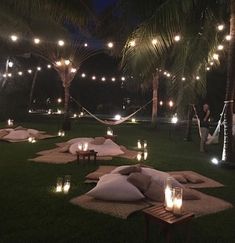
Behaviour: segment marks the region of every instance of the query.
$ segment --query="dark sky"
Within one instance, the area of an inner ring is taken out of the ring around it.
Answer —
[[[116,0],[93,0],[93,4],[95,8],[97,11],[97,12],[101,12],[103,10],[107,7],[115,3],[116,2],[118,1]]]

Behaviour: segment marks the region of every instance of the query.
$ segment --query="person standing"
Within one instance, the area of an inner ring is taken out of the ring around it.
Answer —
[[[205,147],[209,132],[209,126],[210,110],[209,106],[206,102],[203,106],[203,108],[202,112],[200,116],[200,125],[201,135],[200,148],[200,152],[206,152],[206,151]]]

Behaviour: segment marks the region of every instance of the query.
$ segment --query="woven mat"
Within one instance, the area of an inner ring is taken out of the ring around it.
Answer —
[[[82,195],[82,196],[77,197],[70,200],[71,204],[77,205],[83,208],[110,215],[120,218],[125,219],[130,215],[135,212],[139,211],[152,205],[147,202],[142,201],[132,202],[114,202],[98,200],[86,195]]]
[[[113,202],[98,200],[86,195],[81,195],[83,196],[76,197],[70,200],[71,204],[77,205],[83,208],[110,215],[120,218],[125,219],[133,213],[153,205],[162,205],[162,203],[149,201],[126,202]],[[202,199],[198,200],[187,200],[183,201],[183,211],[188,212],[193,212],[197,218],[198,217],[219,212],[233,207],[232,204],[223,200],[194,190],[197,195]]]
[[[203,181],[202,183],[195,183],[197,184],[191,183],[183,184],[185,187],[197,189],[195,188],[208,188],[223,187],[224,185],[219,182],[216,181],[212,179],[202,175],[196,172],[192,171],[172,171],[167,173],[171,174],[169,175],[178,174],[185,174],[194,176]]]
[[[42,140],[47,139],[58,137],[57,135],[42,134],[38,134],[36,139],[38,140]],[[16,140],[8,139],[0,138],[0,141],[10,142],[11,143],[26,142],[29,140],[27,139]]]

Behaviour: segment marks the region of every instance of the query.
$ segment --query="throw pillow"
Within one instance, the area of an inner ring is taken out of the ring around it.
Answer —
[[[131,173],[127,178],[128,181],[135,186],[142,192],[145,192],[148,188],[150,184],[151,180],[151,177],[147,175],[142,174],[138,172],[133,172],[135,173]]]

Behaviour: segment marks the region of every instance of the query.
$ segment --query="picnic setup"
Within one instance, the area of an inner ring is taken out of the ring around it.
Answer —
[[[153,242],[182,243],[214,242],[220,243],[235,242],[235,108],[234,104],[235,86],[235,0],[224,1],[194,0],[179,1],[167,0],[156,1],[94,0],[90,1],[2,0],[0,6],[0,185],[1,194],[0,243],[23,242],[136,243]]]

